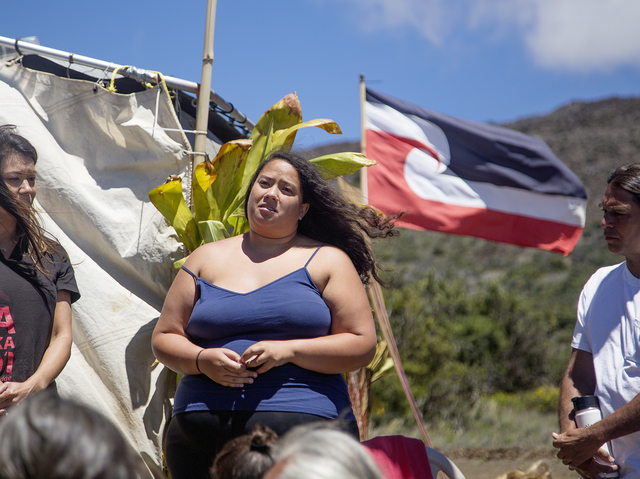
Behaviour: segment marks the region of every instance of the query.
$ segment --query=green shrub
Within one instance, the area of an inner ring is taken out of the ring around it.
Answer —
[[[424,231],[402,230],[401,237],[375,244],[376,255],[393,278],[392,286],[383,292],[392,327],[407,376],[421,413],[428,422],[441,421],[463,430],[474,420],[468,413],[485,399],[507,409],[534,410],[555,416],[558,392],[556,387],[563,375],[571,350],[570,343],[576,316],[576,305],[582,286],[598,267],[619,262],[620,258],[609,253],[598,223],[587,225],[574,251],[567,258],[551,253],[496,243],[475,238],[450,236]],[[373,385],[372,392],[380,415],[371,419],[378,423],[403,419],[410,410],[396,376]]]

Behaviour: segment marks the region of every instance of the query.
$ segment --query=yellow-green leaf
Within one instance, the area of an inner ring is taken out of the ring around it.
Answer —
[[[371,372],[371,377],[370,381],[372,382],[376,380],[389,375],[393,373],[394,366],[393,359],[389,357],[389,350],[386,341],[382,340],[379,340],[376,346],[376,351],[374,358],[368,366]]]
[[[306,122],[297,124],[280,131],[274,131],[271,145],[271,149],[274,150],[284,149],[289,151],[294,142],[297,131],[302,128],[309,127],[317,127],[322,129],[331,134],[340,134],[342,133],[338,125],[333,120],[323,119],[317,119]]]
[[[229,237],[228,231],[226,229],[223,223],[219,221],[210,220],[198,222],[199,231],[203,239],[204,243],[207,243],[220,240]]]
[[[214,220],[225,223],[227,218],[242,205],[244,194],[243,176],[246,165],[247,156],[252,146],[252,140],[234,140],[224,144],[211,164],[217,176],[204,196],[210,208],[210,215],[203,220]],[[196,172],[204,176],[205,172],[196,168]]]
[[[217,176],[217,172],[212,163],[207,157],[204,162],[197,165],[194,172],[193,192],[194,210],[195,217],[197,222],[219,218],[214,217],[213,209],[217,209],[212,192],[211,187]]]
[[[185,262],[188,257],[189,256],[182,258],[174,262],[173,265],[176,272],[177,273]]]
[[[247,158],[247,165],[244,177],[244,185],[248,184],[249,180],[266,155],[270,154],[274,148],[272,143],[273,141],[273,134],[281,130],[285,130],[302,122],[302,118],[301,107],[297,96],[295,92],[286,96],[274,105],[263,114],[252,131],[250,138],[253,142],[253,146]],[[291,139],[280,145],[279,149],[290,150],[295,138],[295,132]]]
[[[388,357],[375,372],[372,372],[370,381],[373,382],[383,377],[389,376],[389,375],[393,374],[394,370],[394,363],[392,358]]]
[[[261,136],[268,135],[270,130],[276,131],[286,129],[302,121],[302,116],[300,103],[295,91],[284,97],[265,112],[260,118],[252,131],[250,138],[255,141],[257,137]]]
[[[249,224],[244,212],[244,205],[241,205],[227,220],[227,222],[232,229],[231,236],[237,236],[241,234],[245,233],[249,231]]]
[[[150,200],[166,219],[170,222],[180,239],[187,248],[192,251],[200,245],[202,241],[193,215],[187,206],[182,193],[181,179],[177,177],[169,179],[166,183],[150,191],[149,196]]]
[[[316,165],[325,180],[332,179],[347,174],[353,173],[363,167],[370,167],[378,163],[359,153],[351,152],[345,152],[326,155],[309,160]]]

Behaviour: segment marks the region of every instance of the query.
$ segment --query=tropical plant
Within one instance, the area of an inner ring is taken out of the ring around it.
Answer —
[[[317,119],[303,123],[300,104],[296,94],[292,92],[274,105],[261,116],[248,139],[233,140],[224,144],[212,162],[208,159],[196,166],[192,185],[193,209],[189,208],[184,197],[181,178],[176,176],[170,177],[165,184],[153,189],[149,194],[150,200],[170,223],[187,249],[192,251],[202,244],[247,232],[248,224],[243,212],[243,201],[249,181],[260,164],[271,152],[280,150],[291,151],[298,130],[305,127],[318,127],[332,134],[342,134],[339,127],[333,120]],[[353,173],[362,167],[377,164],[360,153],[346,152],[317,157],[311,160],[318,168],[324,178],[328,180],[347,174]],[[178,268],[184,259],[175,263]]]

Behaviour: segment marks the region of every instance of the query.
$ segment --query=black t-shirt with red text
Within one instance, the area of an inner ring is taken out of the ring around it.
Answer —
[[[0,253],[0,382],[22,382],[29,378],[37,370],[50,340],[58,290],[70,290],[72,303],[80,297],[76,283],[72,266],[64,249],[59,246],[56,254],[48,255],[49,262],[46,262],[47,276],[39,271],[28,256],[15,251],[8,260]]]

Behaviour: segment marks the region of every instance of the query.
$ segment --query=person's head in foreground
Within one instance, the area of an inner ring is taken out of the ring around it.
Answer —
[[[269,468],[274,464],[274,451],[277,444],[277,434],[270,428],[261,424],[256,424],[249,433],[227,442],[215,459],[211,472],[212,479],[261,479]]]
[[[373,459],[361,444],[346,433],[324,423],[320,423],[295,427],[282,438],[276,453],[276,462],[263,478],[266,479],[385,479]]]
[[[141,458],[135,453],[117,428],[102,414],[78,403],[58,397],[55,393],[46,390],[30,396],[9,412],[0,422],[0,479],[137,479],[148,476]]]
[[[619,167],[612,172],[608,179],[608,185],[601,204],[603,212],[603,218],[601,222],[608,247],[610,252],[624,256],[627,261],[628,268],[634,276],[640,277],[640,230],[640,164],[630,164]]]
[[[25,138],[17,133],[17,128],[13,125],[2,125],[0,128],[0,178],[13,193],[22,201],[29,205],[32,203],[36,193],[36,175],[35,168],[37,160],[37,154],[36,150],[30,142]]]

